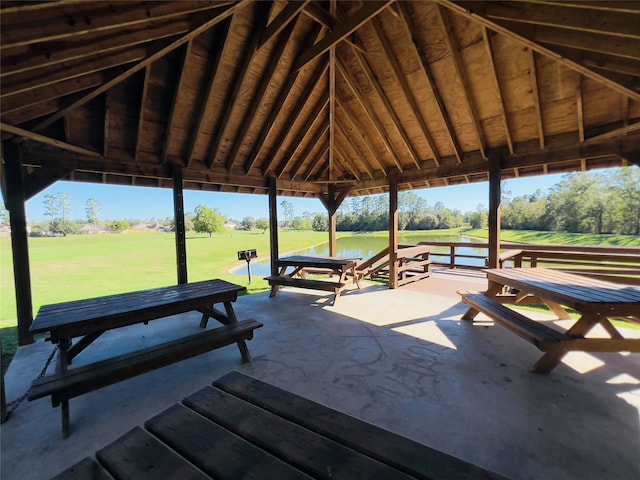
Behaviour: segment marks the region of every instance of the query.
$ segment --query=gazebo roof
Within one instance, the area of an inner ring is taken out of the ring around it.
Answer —
[[[237,1],[93,2],[71,0],[52,2],[1,2],[1,128],[3,141],[19,141],[27,194],[32,194],[58,179],[144,186],[171,186],[175,166],[181,166],[184,188],[265,194],[268,177],[276,177],[279,194],[317,197],[331,187],[357,194],[386,192],[391,177],[397,179],[400,190],[488,180],[489,158],[498,156],[504,178],[640,163],[640,2],[521,1],[517,2],[388,1],[270,2]]]

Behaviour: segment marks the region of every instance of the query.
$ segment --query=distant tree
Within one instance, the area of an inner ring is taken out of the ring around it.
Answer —
[[[293,205],[289,202],[285,200],[283,200],[280,204],[281,208],[282,208],[285,219],[285,223],[287,227],[291,227],[291,222],[293,219],[295,215],[294,209]]]
[[[291,228],[297,230],[311,230],[312,228],[312,220],[307,218],[297,217],[296,217],[292,220],[291,224]]]
[[[268,219],[264,218],[258,218],[255,223],[255,227],[261,230],[262,230],[263,235],[265,233],[268,228],[269,230],[269,223]]]
[[[312,226],[313,231],[329,231],[329,222],[328,215],[320,213],[316,213],[313,219]]]
[[[185,231],[193,231],[194,229],[194,221],[195,215],[190,212],[185,215]]]
[[[256,222],[254,218],[252,217],[244,217],[242,220],[241,224],[243,229],[246,230],[252,230],[255,226]]]
[[[98,215],[102,207],[99,201],[93,198],[89,198],[85,204],[85,211],[87,220],[90,225],[92,225],[92,232],[95,233],[97,224],[99,220]]]
[[[5,225],[9,224],[10,221],[9,212],[5,207],[5,206],[4,202],[0,202],[0,225]]]
[[[70,196],[66,193],[60,193],[54,194],[49,194],[45,196],[44,203],[44,214],[50,217],[50,231],[55,234],[60,234],[64,236],[74,231],[70,218],[72,210]]]
[[[111,228],[112,230],[119,233],[123,232],[129,229],[130,225],[129,221],[123,220],[116,220],[112,222]]]
[[[194,227],[196,232],[201,233],[208,233],[211,238],[213,232],[220,232],[224,231],[224,227],[225,219],[217,210],[213,210],[203,205],[199,205],[195,209]]]

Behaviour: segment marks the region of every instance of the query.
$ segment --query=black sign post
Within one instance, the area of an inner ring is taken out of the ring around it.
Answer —
[[[251,276],[250,263],[252,258],[257,258],[257,252],[254,248],[249,250],[237,251],[238,259],[239,260],[246,260],[247,264],[248,278],[248,283],[251,284]]]

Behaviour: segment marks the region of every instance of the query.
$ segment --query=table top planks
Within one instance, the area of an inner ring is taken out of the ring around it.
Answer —
[[[598,309],[609,309],[612,313],[619,314],[626,312],[640,314],[640,288],[633,286],[603,281],[576,274],[545,268],[505,268],[503,269],[490,269],[486,270],[488,280],[513,287],[551,301],[580,310],[587,308]]]
[[[39,311],[30,329],[32,333],[57,332],[61,335],[77,336],[92,332],[99,328],[105,330],[159,318],[196,309],[200,306],[210,307],[213,303],[236,300],[238,293],[246,288],[222,280],[216,279],[204,281],[87,299],[42,306]]]
[[[293,256],[282,257],[277,260],[278,266],[302,266],[316,268],[324,268],[351,267],[357,263],[358,259],[352,258],[320,257],[296,255],[291,255]]]

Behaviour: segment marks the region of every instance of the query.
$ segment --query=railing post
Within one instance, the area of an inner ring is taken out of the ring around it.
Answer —
[[[450,247],[450,269],[454,269],[455,267],[455,247],[456,246],[452,245]]]

